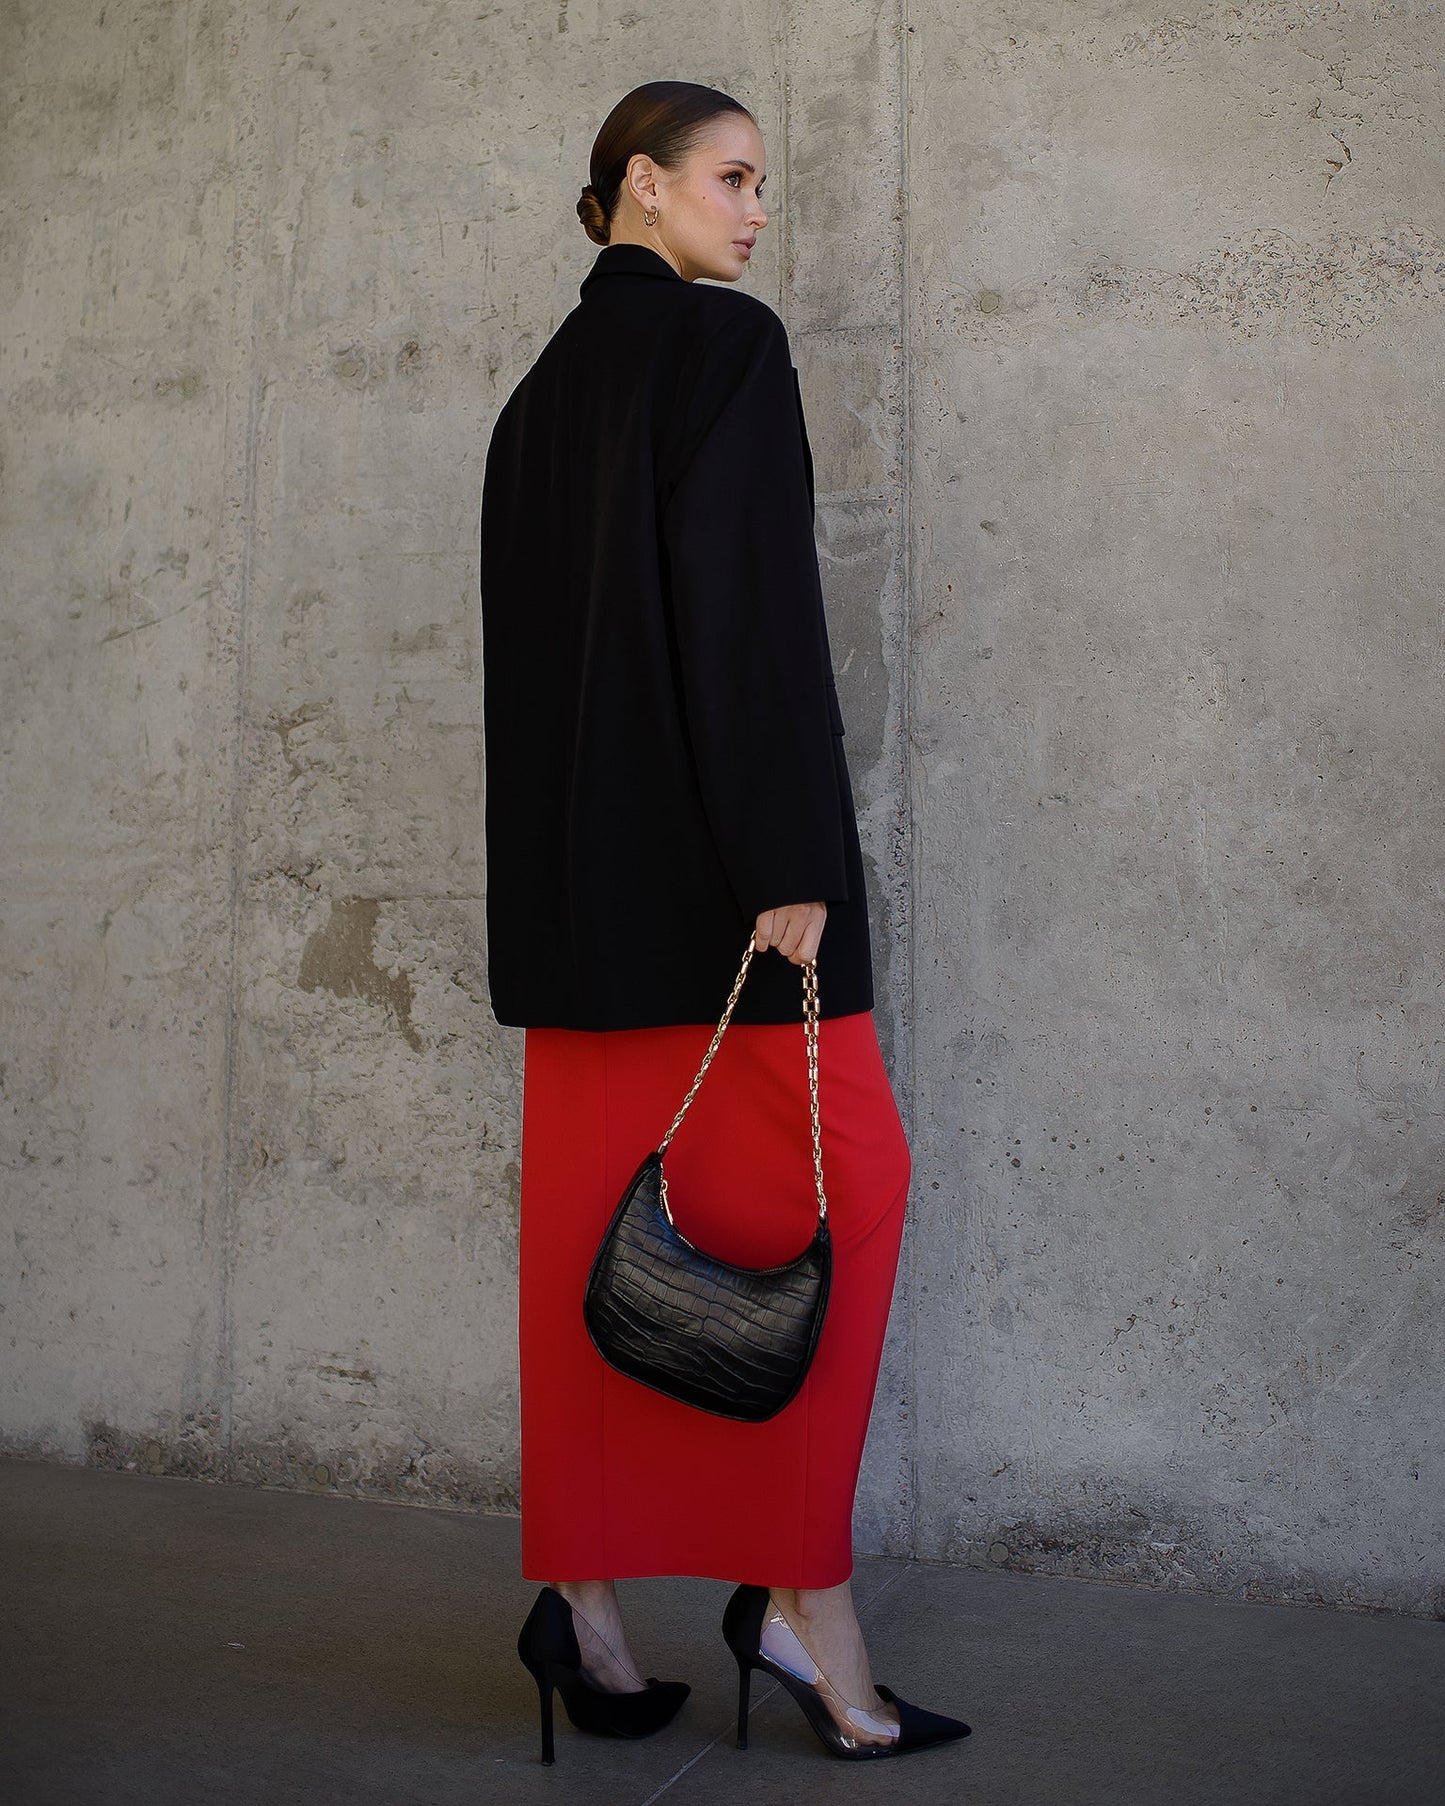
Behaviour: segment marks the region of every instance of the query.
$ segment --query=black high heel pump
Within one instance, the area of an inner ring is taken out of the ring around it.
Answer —
[[[740,1584],[725,1607],[722,1630],[739,1668],[737,1748],[746,1748],[750,1676],[754,1667],[780,1681],[797,1701],[826,1749],[835,1756],[855,1760],[896,1756],[967,1736],[972,1728],[962,1721],[917,1707],[880,1684],[874,1684],[878,1697],[897,1708],[898,1725],[865,1708],[852,1706],[832,1688],[771,1599],[768,1587]],[[853,1735],[841,1728],[818,1689],[819,1681],[861,1735]]]
[[[593,1686],[582,1673],[580,1651],[570,1604],[558,1591],[544,1584],[524,1623],[517,1642],[519,1656],[537,1683],[540,1697],[543,1765],[554,1763],[552,1696],[554,1688],[560,1693],[569,1719],[579,1730],[632,1739],[644,1737],[664,1727],[675,1715],[691,1691],[689,1684],[648,1677],[645,1691],[617,1693]]]

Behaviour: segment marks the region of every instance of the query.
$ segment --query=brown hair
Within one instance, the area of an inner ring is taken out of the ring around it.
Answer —
[[[687,81],[659,80],[636,87],[614,106],[597,134],[590,157],[590,182],[583,189],[575,210],[585,230],[594,243],[606,245],[610,237],[610,222],[631,156],[643,152],[664,168],[674,168],[684,161],[703,134],[710,119],[733,111],[753,118],[750,110],[724,92]]]

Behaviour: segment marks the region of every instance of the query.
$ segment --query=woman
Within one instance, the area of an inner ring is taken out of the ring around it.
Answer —
[[[777,313],[733,284],[766,222],[764,145],[752,114],[729,96],[687,82],[651,82],[624,97],[599,132],[577,214],[600,250],[569,312],[501,409],[488,450],[481,523],[489,986],[497,1020],[525,1027],[519,1278],[523,1575],[545,1581],[518,1642],[541,1693],[544,1762],[552,1760],[552,1686],[581,1728],[643,1736],[673,1717],[689,1688],[640,1677],[613,1586],[616,1576],[685,1574],[736,1580],[723,1628],[740,1670],[739,1744],[754,1667],[789,1685],[827,1748],[850,1759],[900,1753],[968,1731],[874,1686],[850,1595],[852,1506],[896,1271],[910,1156],[876,1039],[864,879],[813,535],[813,469],[787,336]],[[675,1114],[709,1044],[751,933],[757,950],[718,1053],[667,1156],[678,1226],[709,1254],[752,1267],[786,1262],[811,1238],[815,1206],[801,968],[814,961],[820,1004],[818,1085],[834,1274],[825,1323],[801,1392],[768,1422],[743,1424],[682,1404],[611,1369],[589,1341],[580,1306],[593,1255],[625,1185]]]

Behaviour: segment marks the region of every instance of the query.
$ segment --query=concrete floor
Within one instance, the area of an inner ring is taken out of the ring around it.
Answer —
[[[629,1806],[887,1799],[1016,1806],[1417,1806],[1445,1803],[1445,1624],[1291,1606],[1263,1606],[1117,1585],[862,1559],[853,1584],[878,1679],[975,1727],[969,1739],[887,1764],[852,1765],[827,1756],[788,1695],[755,1675],[749,1750],[733,1747],[736,1670],[717,1630],[728,1585],[691,1578],[620,1583],[642,1671],[691,1680],[693,1695],[667,1730],[637,1744],[582,1735],[558,1712],[556,1766],[539,1766],[536,1689],[515,1654],[515,1634],[537,1587],[519,1578],[517,1521],[417,1507],[215,1485],[0,1459],[0,1559],[7,1624],[0,1655],[0,1799],[8,1806],[212,1806],[213,1802],[475,1806],[547,1800]]]

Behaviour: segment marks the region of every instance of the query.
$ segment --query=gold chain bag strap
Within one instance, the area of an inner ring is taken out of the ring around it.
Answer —
[[[815,960],[802,965],[813,1157],[818,1213],[812,1241],[792,1260],[774,1267],[752,1268],[723,1261],[696,1246],[678,1228],[669,1205],[662,1159],[722,1041],[757,945],[753,934],[718,1026],[687,1095],[659,1147],[645,1156],[621,1197],[593,1260],[584,1292],[584,1321],[598,1354],[619,1372],[675,1399],[720,1416],[755,1422],[774,1417],[799,1391],[814,1353],[828,1302],[832,1252],[823,1179],[818,1097],[818,986]]]

